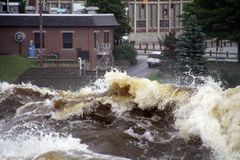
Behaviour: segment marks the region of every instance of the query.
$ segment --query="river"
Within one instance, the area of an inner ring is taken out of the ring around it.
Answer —
[[[123,72],[113,70],[106,73],[104,78],[97,80],[94,85],[81,88],[75,92],[42,88],[29,84],[25,84],[17,85],[4,82],[0,82],[0,159],[7,160],[28,160],[32,159],[37,160],[66,160],[89,159],[154,159],[166,160],[170,159],[177,160],[204,160],[208,159],[219,160],[240,159],[240,87],[225,89],[221,88],[219,82],[215,82],[210,78],[206,78],[204,83],[200,85],[186,86],[182,86],[171,84],[163,84],[143,78],[132,77]]]

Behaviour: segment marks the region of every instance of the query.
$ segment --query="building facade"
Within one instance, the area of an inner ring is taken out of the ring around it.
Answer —
[[[85,0],[41,0],[42,2],[43,8],[43,12],[48,13],[68,13],[66,14],[80,13],[81,7],[82,9],[85,3]],[[26,3],[26,4],[30,10],[32,8],[34,11],[34,13],[39,13],[40,0],[27,0]]]
[[[59,58],[64,59],[77,59],[79,55],[79,50],[84,51],[83,53],[88,54],[83,57],[88,57],[92,68],[96,67],[98,58],[104,55],[108,55],[112,54],[112,48],[114,40],[113,37],[113,33],[114,27],[118,25],[118,24],[113,14],[93,14],[95,15],[87,14],[80,14],[76,15],[72,14],[43,14],[42,46],[44,55],[47,56],[54,52],[59,54]],[[27,57],[29,53],[29,49],[30,43],[34,42],[35,46],[35,51],[37,55],[39,53],[40,45],[39,14],[0,14],[0,55],[7,54],[20,54]]]
[[[182,28],[180,20],[178,16],[182,14],[184,5],[191,2],[191,0],[129,0],[128,3],[128,12],[130,20],[130,26],[132,27],[132,31],[129,36],[129,40],[131,41],[138,42],[153,42],[158,41],[158,38],[163,38],[166,33],[169,33],[170,30],[175,30],[178,35],[181,31],[181,27]]]

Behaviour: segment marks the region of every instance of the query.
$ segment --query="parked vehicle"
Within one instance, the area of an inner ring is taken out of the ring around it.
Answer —
[[[160,51],[154,51],[150,53],[147,58],[148,67],[150,67],[154,65],[161,65],[166,61],[164,56],[162,52]]]

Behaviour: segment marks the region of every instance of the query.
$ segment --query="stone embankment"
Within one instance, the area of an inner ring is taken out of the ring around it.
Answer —
[[[82,71],[81,75],[80,75],[78,67],[73,67],[59,68],[55,67],[57,68],[32,68],[24,72],[16,81],[16,83],[20,83],[24,82],[25,83],[29,83],[29,82],[40,87],[50,87],[55,89],[68,90],[77,90],[82,87],[92,83],[97,79],[102,77],[105,73],[106,72],[102,70],[96,71],[86,71],[84,76],[84,72]]]

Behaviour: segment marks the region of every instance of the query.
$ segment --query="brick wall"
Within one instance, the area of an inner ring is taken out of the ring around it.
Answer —
[[[111,27],[54,27],[43,27],[43,32],[45,33],[45,37],[44,42],[45,42],[45,46],[43,50],[44,54],[48,55],[52,52],[59,52],[60,58],[65,59],[76,59],[77,55],[76,48],[80,48],[83,50],[88,50],[90,55],[90,59],[92,68],[95,68],[96,64],[96,51],[93,47],[93,31],[99,31],[99,35],[98,40],[99,44],[104,42],[104,31],[109,31],[109,37],[111,45],[113,46],[113,28]],[[0,55],[7,54],[21,54],[27,57],[28,53],[28,49],[30,40],[34,40],[34,32],[39,31],[39,27],[0,27]],[[73,32],[73,49],[63,49],[63,32]],[[17,43],[14,39],[15,33],[20,31],[23,32],[27,35],[25,41],[21,43]],[[36,54],[38,51],[36,48]]]

